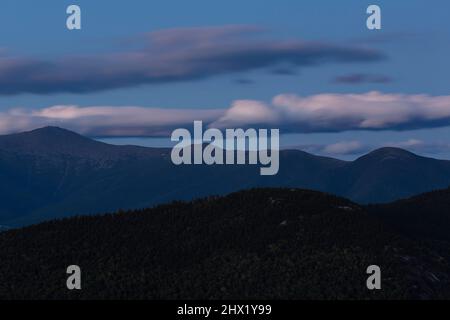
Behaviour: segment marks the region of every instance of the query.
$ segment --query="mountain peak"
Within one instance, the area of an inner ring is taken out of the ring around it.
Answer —
[[[93,150],[100,145],[103,145],[103,143],[98,142],[69,130],[54,126],[45,126],[47,127],[40,128],[25,132],[1,136],[0,137],[0,149],[11,151],[30,153],[47,153],[84,154],[84,151]]]
[[[74,136],[83,137],[81,138],[88,139],[75,132],[59,127],[55,126],[46,126],[44,127],[35,129],[30,131],[24,132],[21,134],[36,135],[43,135],[41,134],[50,135],[57,135],[62,136],[60,135]]]
[[[406,154],[412,154],[412,153],[404,149],[397,147],[392,147],[386,146],[388,147],[382,147],[374,150],[370,153],[389,153]]]
[[[400,148],[394,147],[383,147],[378,149],[377,149],[357,159],[357,160],[368,159],[375,159],[383,161],[383,160],[394,159],[405,159],[418,158],[419,156],[409,151]]]
[[[46,126],[44,127],[39,128],[32,130],[28,131],[31,132],[52,132],[61,131],[68,132],[72,132],[72,131],[56,126]]]

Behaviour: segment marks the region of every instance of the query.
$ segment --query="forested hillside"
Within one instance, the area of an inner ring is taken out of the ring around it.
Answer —
[[[287,299],[417,299],[450,298],[450,261],[442,252],[450,252],[450,246],[445,242],[429,242],[411,238],[395,232],[361,207],[347,200],[317,192],[293,189],[256,189],[236,193],[223,197],[212,197],[190,202],[178,202],[153,208],[100,216],[87,216],[49,222],[21,229],[0,233],[0,295],[1,299],[132,299],[255,299],[264,298]],[[75,264],[82,268],[82,291],[70,291],[66,289],[66,267]],[[382,271],[382,290],[369,291],[366,286],[366,267],[374,264],[380,266]]]
[[[450,188],[442,190],[437,190],[409,198],[382,205],[368,206],[369,211],[376,215],[388,224],[392,225],[395,229],[412,237],[433,240],[450,241]]]

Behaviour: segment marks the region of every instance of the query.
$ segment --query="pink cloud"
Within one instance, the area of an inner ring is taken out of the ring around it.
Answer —
[[[108,106],[98,106],[82,107],[71,105],[52,106],[47,108],[30,110],[15,108],[0,113],[0,133],[16,132],[48,125],[60,126],[89,135],[118,136],[144,136],[169,135],[174,128],[191,128],[194,120],[201,120],[210,127],[226,128],[267,127],[281,129],[281,133],[294,132],[300,133],[315,132],[335,132],[355,130],[411,130],[423,128],[450,126],[450,96],[411,95],[405,94],[385,94],[378,91],[359,94],[321,94],[304,97],[290,94],[284,94],[274,97],[270,103],[254,100],[239,100],[232,102],[228,109],[173,109],[157,107],[125,106],[118,107]],[[353,147],[346,145],[339,145],[334,148]]]

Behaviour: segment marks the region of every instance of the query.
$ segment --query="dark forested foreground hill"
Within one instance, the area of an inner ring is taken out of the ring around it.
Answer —
[[[264,298],[287,299],[425,299],[450,298],[450,245],[444,241],[413,239],[391,229],[390,225],[367,213],[366,209],[344,199],[316,192],[293,189],[257,189],[235,193],[224,197],[213,197],[186,203],[179,202],[154,208],[110,215],[82,217],[44,223],[18,230],[11,230],[0,234],[0,298],[5,299],[93,299],[137,298],[142,299],[257,299]],[[75,264],[82,268],[82,291],[70,291],[66,289],[66,267]],[[366,267],[374,264],[380,266],[382,275],[382,290],[369,291],[366,286]]]
[[[108,145],[60,128],[47,127],[29,132],[0,136],[0,225],[14,227],[28,225],[48,220],[80,214],[92,214],[127,209],[142,208],[177,200],[187,200],[217,194],[222,195],[240,190],[258,187],[291,187],[317,190],[342,196],[359,203],[375,203],[388,202],[436,189],[447,188],[450,183],[450,161],[422,157],[401,149],[387,148],[376,150],[354,161],[345,161],[312,155],[298,150],[281,150],[280,155],[280,172],[274,176],[260,176],[259,166],[251,165],[191,165],[176,166],[171,162],[170,149]]]
[[[443,190],[437,190],[387,204],[369,206],[368,210],[399,231],[412,237],[417,238],[450,242],[450,188]]]

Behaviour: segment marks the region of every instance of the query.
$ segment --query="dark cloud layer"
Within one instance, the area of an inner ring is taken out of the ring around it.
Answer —
[[[355,74],[351,74],[339,76],[335,78],[333,82],[339,84],[349,84],[353,85],[358,84],[371,83],[384,84],[392,82],[392,79],[388,76],[383,75],[379,75],[365,74],[357,73]]]
[[[24,93],[44,94],[61,93],[86,93],[119,88],[134,87],[139,85],[194,80],[224,74],[242,72],[265,68],[275,68],[280,65],[289,66],[292,70],[304,66],[316,66],[328,63],[348,63],[380,61],[386,57],[378,51],[353,46],[314,42],[269,40],[262,37],[262,30],[249,26],[221,26],[223,27],[175,29],[157,31],[135,39],[130,48],[138,45],[141,49],[134,49],[121,53],[79,56],[65,56],[50,60],[26,57],[0,56],[0,95],[12,95]]]

